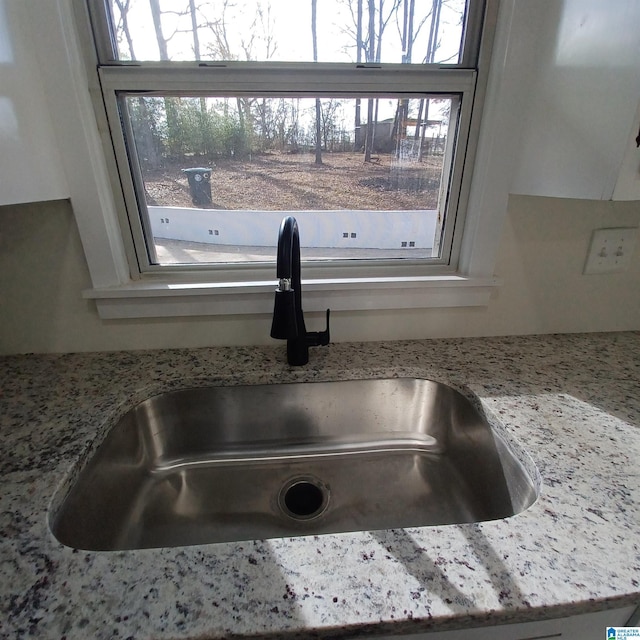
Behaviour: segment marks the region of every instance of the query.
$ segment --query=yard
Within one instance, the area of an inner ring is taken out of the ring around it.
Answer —
[[[364,163],[361,153],[325,153],[322,165],[316,165],[312,153],[265,153],[244,160],[221,159],[211,163],[193,158],[155,170],[146,170],[144,179],[148,205],[192,207],[187,179],[182,169],[201,166],[211,166],[213,170],[211,181],[212,199],[211,208],[239,210],[281,210],[288,211],[311,210],[417,210],[436,209],[442,168],[442,156],[427,156],[421,161],[399,161],[389,154],[376,155],[372,163]]]

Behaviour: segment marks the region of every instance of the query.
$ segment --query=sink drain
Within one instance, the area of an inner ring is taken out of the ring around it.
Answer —
[[[329,492],[326,486],[316,478],[308,477],[298,477],[287,482],[281,489],[278,500],[281,509],[288,517],[298,520],[310,520],[318,517],[324,513],[328,506],[329,500]]]

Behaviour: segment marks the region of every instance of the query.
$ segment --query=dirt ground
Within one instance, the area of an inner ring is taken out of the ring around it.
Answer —
[[[421,162],[406,162],[401,165],[389,155],[377,155],[373,163],[364,163],[362,153],[324,153],[322,166],[314,165],[314,154],[290,154],[268,153],[245,160],[218,160],[214,163],[203,163],[213,168],[211,181],[212,199],[211,209],[275,210],[329,210],[350,209],[403,210],[436,208],[442,163],[442,157],[427,157]],[[187,179],[181,169],[203,165],[202,161],[189,161],[158,170],[145,172],[144,177],[147,200],[149,205],[193,207]]]

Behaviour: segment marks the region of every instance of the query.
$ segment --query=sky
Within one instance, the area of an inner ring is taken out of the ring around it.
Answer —
[[[313,61],[311,30],[311,0],[195,0],[197,9],[201,55],[201,59],[222,59],[211,52],[211,47],[215,40],[213,30],[205,25],[224,22],[231,55],[237,60],[247,60],[247,53],[242,48],[249,50],[251,59],[282,61]],[[349,9],[350,0],[317,0],[318,60],[325,62],[356,62],[353,31],[354,19]],[[163,34],[167,41],[171,60],[194,60],[191,16],[186,12],[189,0],[160,0]],[[128,22],[133,41],[136,58],[140,60],[159,60],[159,52],[148,0],[129,0]],[[464,0],[444,0],[442,5],[439,36],[440,45],[435,62],[453,62],[460,43],[460,24],[464,9]],[[376,4],[383,3],[383,17],[391,16],[385,29],[382,47],[382,62],[395,63],[402,62],[401,31],[402,11],[391,13],[395,0],[376,0]],[[413,62],[422,62],[427,50],[430,20],[428,18],[418,33],[414,47]],[[433,0],[415,0],[415,14],[414,23],[417,27],[431,11]],[[130,55],[126,41],[121,38],[120,53],[122,58],[129,59]],[[114,21],[120,25],[120,11],[116,8],[117,0],[112,0]],[[267,34],[271,34],[272,51],[267,59]],[[365,30],[368,19],[366,8],[368,1],[364,0],[364,16]],[[356,0],[351,0],[354,10]]]

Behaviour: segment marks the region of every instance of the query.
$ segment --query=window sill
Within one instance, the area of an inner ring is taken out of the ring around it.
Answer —
[[[109,135],[104,120],[97,121],[88,86],[98,91],[84,61],[87,45],[77,32],[71,0],[52,0],[38,5],[30,15],[35,29],[52,37],[33,42],[39,62],[52,72],[42,75],[49,109],[55,118],[57,139],[93,288],[83,293],[86,298],[95,300],[101,318],[162,318],[204,315],[272,314],[275,279],[256,274],[253,282],[218,284],[171,284],[147,278],[140,281],[130,281],[132,246],[128,246],[113,192],[121,187],[110,182],[110,160],[104,157],[101,134]],[[328,307],[339,311],[486,306],[498,283],[492,276],[507,210],[508,192],[522,124],[519,117],[526,105],[528,86],[521,70],[529,58],[528,48],[521,48],[521,32],[513,31],[515,0],[502,0],[499,17],[495,2],[487,15],[498,24],[482,121],[479,140],[460,248],[460,271],[475,276],[465,277],[454,274],[412,278],[400,273],[397,278],[368,278],[366,272],[356,281],[319,279],[321,274],[304,282],[303,305],[307,312],[321,312]],[[94,68],[96,61],[90,58],[88,68]]]
[[[492,291],[500,284],[496,278],[473,278],[456,275],[404,277],[346,278],[303,280],[303,305],[306,312],[320,312],[330,308],[335,311],[346,311],[487,306]],[[95,299],[99,315],[103,319],[113,319],[192,316],[207,315],[237,315],[270,314],[273,309],[273,295],[276,285],[276,281],[253,281],[222,283],[182,283],[134,282],[119,287],[95,288],[83,292],[84,298]]]

